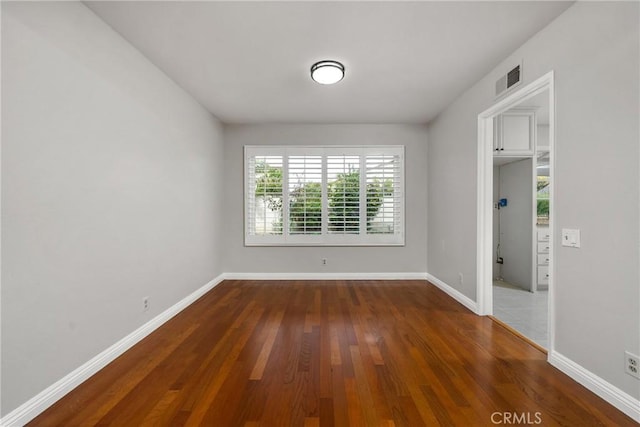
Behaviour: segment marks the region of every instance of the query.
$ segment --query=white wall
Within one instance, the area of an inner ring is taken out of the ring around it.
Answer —
[[[533,214],[533,167],[532,159],[526,159],[505,164],[500,166],[499,179],[499,195],[498,200],[503,198],[507,199],[507,205],[499,210],[501,255],[504,260],[502,267],[502,276],[505,281],[528,291],[533,290],[532,275],[533,262],[532,253],[532,240],[534,219]]]
[[[463,102],[456,102],[428,126],[428,139],[427,190],[429,210],[427,216],[428,250],[428,261],[429,273],[474,300],[476,296],[476,194],[476,187],[475,128],[470,121],[475,113],[474,107],[465,103],[463,97]],[[463,274],[464,280],[460,284],[459,273]]]
[[[221,273],[217,243],[219,233],[223,150],[221,126],[214,118],[81,3],[2,3],[2,415],[6,414]],[[150,296],[151,309],[142,313],[142,297]]]
[[[226,211],[225,224],[224,263],[226,271],[236,273],[347,273],[426,272],[426,229],[424,225],[426,214],[426,126],[411,125],[225,125],[225,178],[226,186],[225,199]],[[406,245],[402,247],[244,247],[243,156],[243,145],[318,145],[322,144],[333,145],[405,145],[405,175]],[[321,258],[327,258],[327,266],[321,266]]]
[[[623,372],[624,350],[640,353],[639,196],[640,191],[639,166],[639,5],[635,2],[578,2],[516,51],[493,71],[457,99],[429,126],[428,173],[429,212],[428,219],[430,273],[453,286],[472,299],[476,298],[476,192],[477,115],[494,103],[494,85],[499,75],[517,62],[523,61],[524,85],[554,69],[556,78],[556,184],[554,243],[556,248],[555,297],[556,334],[554,350],[636,398],[640,398],[639,381]],[[560,231],[563,227],[581,229],[582,249],[560,247]],[[475,275],[460,287],[455,276],[459,270]],[[593,195],[602,195],[604,200],[599,204]],[[599,172],[596,177],[592,172],[596,165]]]

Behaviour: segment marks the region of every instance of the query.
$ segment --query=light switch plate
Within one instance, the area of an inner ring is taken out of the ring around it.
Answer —
[[[562,246],[580,248],[580,229],[568,229],[562,228]]]

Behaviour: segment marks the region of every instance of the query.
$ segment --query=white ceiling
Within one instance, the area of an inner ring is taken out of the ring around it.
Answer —
[[[97,14],[219,119],[227,123],[425,123],[433,118],[466,89],[486,74],[500,61],[566,9],[572,2],[522,1],[472,2],[310,2],[306,1],[292,2],[191,2],[105,1],[85,3]],[[319,85],[310,79],[309,70],[312,63],[325,59],[339,60],[346,66],[346,78],[334,86]]]

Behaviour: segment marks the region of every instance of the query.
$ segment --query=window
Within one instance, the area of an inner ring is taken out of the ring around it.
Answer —
[[[245,244],[250,246],[265,245],[307,245],[311,246],[334,245],[404,245],[404,148],[400,146],[245,146]]]

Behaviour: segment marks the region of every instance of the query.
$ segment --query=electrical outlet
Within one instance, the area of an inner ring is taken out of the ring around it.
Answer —
[[[321,261],[322,265],[325,266],[327,265],[327,260],[326,258],[322,258]]]
[[[625,350],[625,372],[632,376],[636,377],[636,378],[640,379],[640,357],[629,352]]]
[[[149,297],[145,297],[142,299],[143,307],[143,312],[149,311],[148,310],[150,305],[149,301]]]

